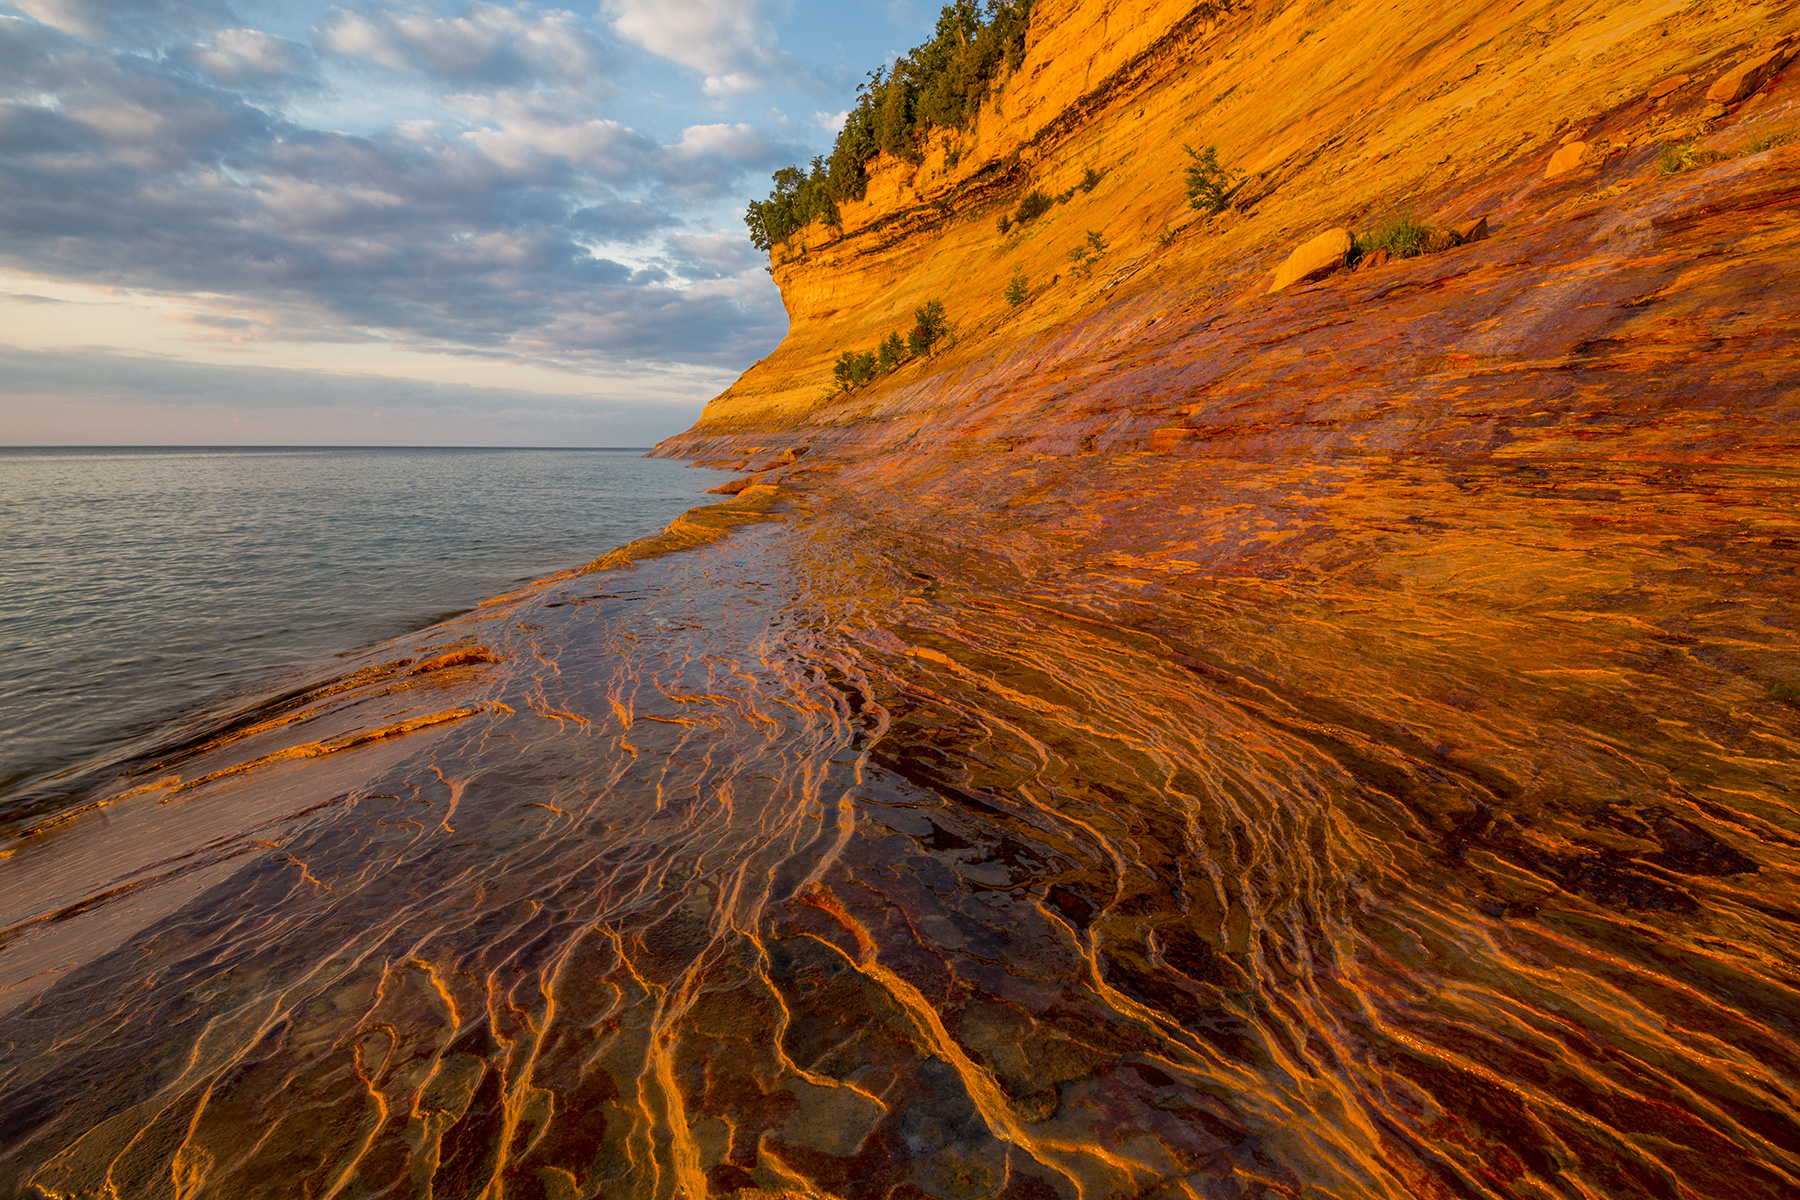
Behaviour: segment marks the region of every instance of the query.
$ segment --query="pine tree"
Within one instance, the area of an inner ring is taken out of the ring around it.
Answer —
[[[1025,303],[1029,296],[1029,283],[1027,277],[1021,268],[1016,268],[1004,294],[1009,305],[1015,308]]]

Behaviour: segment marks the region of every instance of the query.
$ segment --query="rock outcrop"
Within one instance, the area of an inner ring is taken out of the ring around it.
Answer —
[[[1726,72],[1711,86],[1707,94],[1709,100],[1722,105],[1734,104],[1752,95],[1793,59],[1795,48],[1784,42],[1749,58]]]
[[[1794,34],[1791,5],[1618,2],[1603,10],[1431,0],[1221,4],[1038,0],[1024,61],[965,132],[934,136],[919,163],[877,162],[868,196],[772,256],[793,324],[785,341],[660,451],[735,469],[729,500],[248,710],[232,725],[175,738],[71,816],[0,846],[0,1195],[796,1200],[1513,1200],[1549,1197],[1790,1200],[1800,1176],[1800,315],[1790,297],[1800,249],[1800,84],[1768,58],[1719,102],[1670,78],[1729,79]],[[1324,227],[1332,249],[1409,213],[1430,250],[1270,293],[1271,273]],[[844,396],[830,364],[900,328],[935,298],[956,328],[934,352]],[[1187,207],[1184,142],[1246,172],[1221,213]],[[995,228],[1027,188],[1069,198],[1022,226]]]
[[[1354,241],[1349,230],[1338,228],[1324,231],[1296,247],[1277,269],[1268,291],[1272,293],[1280,291],[1294,284],[1318,279],[1330,274],[1345,265]]]

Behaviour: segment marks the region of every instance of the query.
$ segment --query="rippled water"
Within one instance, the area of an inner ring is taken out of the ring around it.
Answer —
[[[59,803],[84,765],[129,753],[140,738],[168,739],[173,716],[199,710],[473,605],[521,581],[584,562],[618,543],[653,532],[689,505],[715,477],[625,450],[329,449],[0,449],[0,826]]]

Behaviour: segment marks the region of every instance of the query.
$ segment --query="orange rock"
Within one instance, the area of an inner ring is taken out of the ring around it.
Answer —
[[[756,484],[760,479],[760,475],[752,475],[730,481],[706,490],[707,494],[728,495],[737,495],[747,488]]]
[[[1546,167],[1543,178],[1547,180],[1557,178],[1575,169],[1581,161],[1588,147],[1587,143],[1575,140],[1564,145],[1552,155]]]
[[[1453,228],[1460,243],[1467,243],[1481,240],[1488,235],[1487,217],[1484,215]]]
[[[1353,243],[1349,230],[1340,227],[1325,231],[1297,247],[1277,270],[1269,292],[1278,292],[1296,283],[1321,278],[1342,267]]]
[[[1664,79],[1651,87],[1646,94],[1646,99],[1652,101],[1659,100],[1677,90],[1690,81],[1691,75],[1681,74]]]
[[[1384,246],[1370,252],[1362,258],[1358,266],[1358,270],[1374,269],[1387,264],[1391,258],[1391,254]]]
[[[1790,44],[1781,44],[1742,63],[1725,73],[1712,85],[1707,94],[1710,101],[1718,104],[1729,105],[1748,97],[1761,87],[1793,57],[1794,47]]]

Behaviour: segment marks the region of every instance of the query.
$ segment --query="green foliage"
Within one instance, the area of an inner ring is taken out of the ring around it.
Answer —
[[[1087,231],[1085,244],[1069,251],[1068,256],[1071,266],[1071,276],[1078,279],[1088,278],[1094,264],[1108,249],[1108,242],[1098,230]]]
[[[1699,149],[1696,141],[1691,140],[1684,144],[1664,144],[1659,154],[1659,170],[1666,175],[1682,173],[1722,160],[1725,156],[1716,151]]]
[[[876,352],[857,353],[853,351],[844,351],[833,367],[834,383],[847,395],[852,389],[876,378],[878,369],[878,356]]]
[[[1190,146],[1183,145],[1191,160],[1186,169],[1186,187],[1190,207],[1209,213],[1218,213],[1225,208],[1230,196],[1243,177],[1243,171],[1224,167],[1218,162],[1216,145],[1209,146],[1202,152],[1196,151]]]
[[[1659,155],[1659,168],[1662,174],[1676,174],[1697,167],[1695,142],[1691,141],[1681,145],[1671,143],[1662,146]]]
[[[1103,178],[1102,174],[1090,167],[1086,171],[1082,180],[1078,186],[1085,193],[1091,193]]]
[[[890,373],[907,359],[907,348],[904,340],[898,332],[890,332],[878,346],[878,371],[884,375]]]
[[[834,226],[839,220],[838,209],[830,186],[829,171],[822,156],[813,159],[810,175],[795,167],[782,168],[774,174],[775,187],[766,201],[751,201],[746,212],[745,221],[750,230],[753,244],[766,251],[821,216]]]
[[[834,392],[839,390],[847,397],[854,389],[892,372],[911,358],[926,355],[951,332],[942,302],[934,299],[914,311],[914,328],[905,339],[899,332],[890,332],[874,350],[865,352],[843,351],[833,365]]]
[[[881,151],[916,162],[932,128],[966,129],[984,98],[1005,72],[1016,70],[1022,62],[1032,0],[955,0],[942,8],[933,38],[897,61],[891,69],[871,71],[847,117],[828,160],[816,159],[810,176],[791,166],[775,173],[775,189],[767,201],[752,201],[745,219],[759,248],[767,249],[822,216],[835,220],[837,203],[865,195],[868,163]]]
[[[1012,219],[1012,225],[1023,225],[1046,212],[1054,205],[1054,200],[1040,191],[1033,189],[1020,200]]]
[[[1377,249],[1385,249],[1393,259],[1411,258],[1427,252],[1431,247],[1433,232],[1430,227],[1420,222],[1409,212],[1393,218],[1372,233],[1355,235],[1350,257],[1354,263]]]
[[[913,137],[915,118],[914,89],[903,79],[894,79],[884,90],[875,116],[875,143],[880,151],[916,162],[918,158]]]
[[[1026,302],[1030,294],[1028,279],[1022,268],[1016,268],[1014,273],[1004,293],[1004,297],[1010,307],[1018,307]]]
[[[908,348],[914,357],[930,354],[935,346],[949,331],[949,324],[941,301],[933,299],[914,311],[915,324],[908,338]]]

